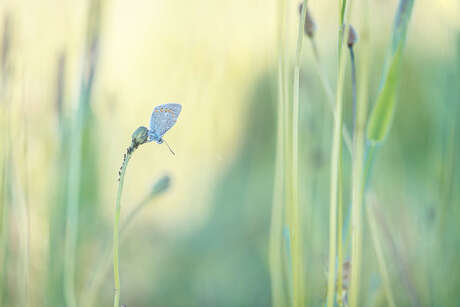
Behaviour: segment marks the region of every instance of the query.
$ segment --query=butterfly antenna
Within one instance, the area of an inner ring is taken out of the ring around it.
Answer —
[[[169,149],[172,154],[175,155],[174,151],[172,150],[168,143],[164,138],[163,140]]]

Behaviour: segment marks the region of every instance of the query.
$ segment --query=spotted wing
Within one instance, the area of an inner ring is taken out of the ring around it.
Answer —
[[[176,122],[179,115],[181,111],[182,106],[180,104],[176,104],[172,103],[173,104],[163,104],[155,107],[152,113],[150,123],[150,130],[157,138],[161,138]]]

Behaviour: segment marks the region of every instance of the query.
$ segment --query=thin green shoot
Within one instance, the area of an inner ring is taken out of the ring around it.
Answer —
[[[391,283],[387,267],[385,260],[379,233],[376,221],[374,216],[373,207],[368,200],[367,204],[366,209],[367,220],[369,224],[371,237],[373,242],[374,248],[377,258],[380,274],[382,276],[384,291],[387,299],[388,307],[396,307],[395,302],[393,294],[391,288]]]
[[[287,214],[290,233],[292,264],[293,284],[293,306],[305,306],[305,287],[303,249],[303,233],[300,219],[299,196],[299,165],[298,161],[299,105],[300,73],[300,69],[303,34],[307,9],[307,0],[304,0],[300,19],[298,27],[296,48],[296,52],[294,68],[293,89],[292,130],[291,169],[291,183],[289,191],[291,195],[288,205],[288,214]]]
[[[112,252],[109,244],[107,244],[100,260],[90,281],[87,282],[87,286],[83,292],[82,301],[82,306],[90,307],[94,306],[96,296],[110,268],[113,264],[113,260],[111,257]],[[132,223],[151,202],[154,199],[162,194],[169,189],[170,184],[170,180],[169,176],[164,176],[158,180],[152,189],[130,212],[120,225],[120,245],[126,237],[127,230]]]
[[[283,230],[283,186],[285,170],[284,151],[283,149],[285,140],[284,135],[284,117],[285,102],[283,78],[283,51],[284,47],[283,40],[283,34],[284,20],[286,8],[286,1],[278,0],[278,7],[278,77],[277,81],[278,89],[277,114],[277,123],[276,156],[274,180],[273,199],[271,218],[269,248],[269,260],[273,306],[277,307],[286,306],[286,295],[284,289],[282,250],[283,242],[282,234]]]
[[[344,86],[346,66],[346,54],[341,46],[343,42],[339,37],[339,56],[337,78],[337,92],[336,97],[332,147],[331,162],[330,189],[329,225],[329,256],[328,275],[327,298],[327,306],[333,306],[334,302],[335,284],[335,278],[337,238],[337,209],[340,179],[339,181],[342,146],[343,114],[343,102]],[[343,6],[345,19],[348,19],[351,9],[351,1],[347,2],[343,1]],[[348,37],[348,25],[344,31]],[[343,27],[339,23],[339,33]]]

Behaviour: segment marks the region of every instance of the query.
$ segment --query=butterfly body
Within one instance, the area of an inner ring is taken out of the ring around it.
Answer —
[[[159,144],[162,144],[163,143],[163,139],[151,131],[150,130],[148,135],[149,141],[153,141]]]
[[[162,137],[176,122],[182,108],[180,104],[171,103],[169,104],[163,104],[155,107],[152,113],[150,121],[150,128],[148,134],[148,141],[150,142],[154,141],[159,144],[162,144],[164,141]]]

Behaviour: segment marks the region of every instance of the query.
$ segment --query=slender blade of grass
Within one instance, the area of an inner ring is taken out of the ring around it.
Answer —
[[[285,141],[284,135],[285,117],[284,113],[285,107],[285,101],[283,77],[283,46],[284,20],[286,8],[286,1],[280,0],[278,3],[278,90],[277,116],[277,132],[274,183],[270,231],[269,250],[269,260],[271,283],[271,293],[273,306],[277,307],[281,307],[287,304],[284,288],[282,247],[283,245],[283,237],[282,239],[284,213],[283,206],[284,189],[283,187],[285,168],[284,152],[283,148]]]
[[[306,297],[305,292],[305,285],[304,268],[305,270],[303,247],[303,234],[300,216],[301,216],[299,202],[299,164],[298,160],[299,124],[299,99],[300,77],[300,65],[303,37],[303,32],[307,8],[307,0],[304,0],[301,15],[298,26],[295,64],[293,82],[292,125],[291,174],[291,183],[289,192],[291,195],[289,206],[288,218],[291,234],[292,267],[293,281],[293,306],[303,307],[305,304]]]
[[[392,42],[387,60],[387,67],[384,73],[383,84],[370,117],[367,130],[367,137],[373,144],[383,142],[385,138],[390,130],[396,106],[396,96],[400,75],[400,69],[402,53],[404,48],[406,39],[408,26],[413,8],[414,0],[400,0],[394,23],[392,38]]]
[[[337,264],[338,262],[337,269],[337,302],[339,306],[343,306],[343,299],[342,295],[343,285],[343,265],[344,261],[343,248],[343,173],[342,158],[339,161],[339,176],[338,181],[339,179],[338,190],[338,214],[337,221],[338,219],[337,232],[338,241],[337,246]]]
[[[367,132],[367,136],[370,141],[374,143],[379,143],[383,141],[388,134],[390,129],[395,110],[396,102],[396,94],[400,71],[400,61],[402,49],[398,49],[392,60],[391,66],[385,78],[385,84],[377,99],[376,104],[371,114],[369,121]]]
[[[279,70],[278,87],[279,92],[278,103],[278,119],[276,155],[274,181],[273,201],[271,217],[269,252],[270,269],[271,279],[273,306],[284,306],[286,299],[283,289],[282,258],[282,238],[283,216],[283,194],[284,168],[283,145],[284,141],[283,134],[283,119],[282,82],[282,74]]]
[[[362,208],[365,177],[365,126],[367,118],[368,103],[368,99],[370,40],[369,11],[368,0],[364,0],[362,14],[363,23],[362,23],[360,47],[360,56],[358,84],[358,91],[356,105],[356,120],[353,135],[352,179],[352,181],[351,230],[352,247],[351,252],[351,276],[349,293],[350,301],[350,306],[357,306],[359,299],[362,245]]]
[[[375,251],[377,258],[379,269],[381,275],[383,280],[383,285],[388,304],[389,307],[396,307],[393,294],[391,288],[391,284],[388,271],[383,252],[380,237],[372,208],[372,206],[368,205],[366,207],[366,214],[367,218],[371,231],[370,231]]]
[[[327,299],[327,306],[334,306],[335,281],[336,277],[335,271],[336,267],[337,229],[337,211],[338,197],[341,181],[339,180],[341,155],[342,151],[343,110],[343,104],[344,86],[346,66],[346,54],[342,45],[343,41],[340,34],[343,30],[340,23],[339,26],[339,52],[337,78],[337,84],[335,110],[331,159],[330,197],[329,218],[329,255],[328,276]],[[351,1],[341,1],[340,12],[343,12],[344,19],[348,19],[351,9]],[[348,25],[345,28],[346,37],[348,34]],[[339,20],[339,22],[343,22],[345,20]]]

